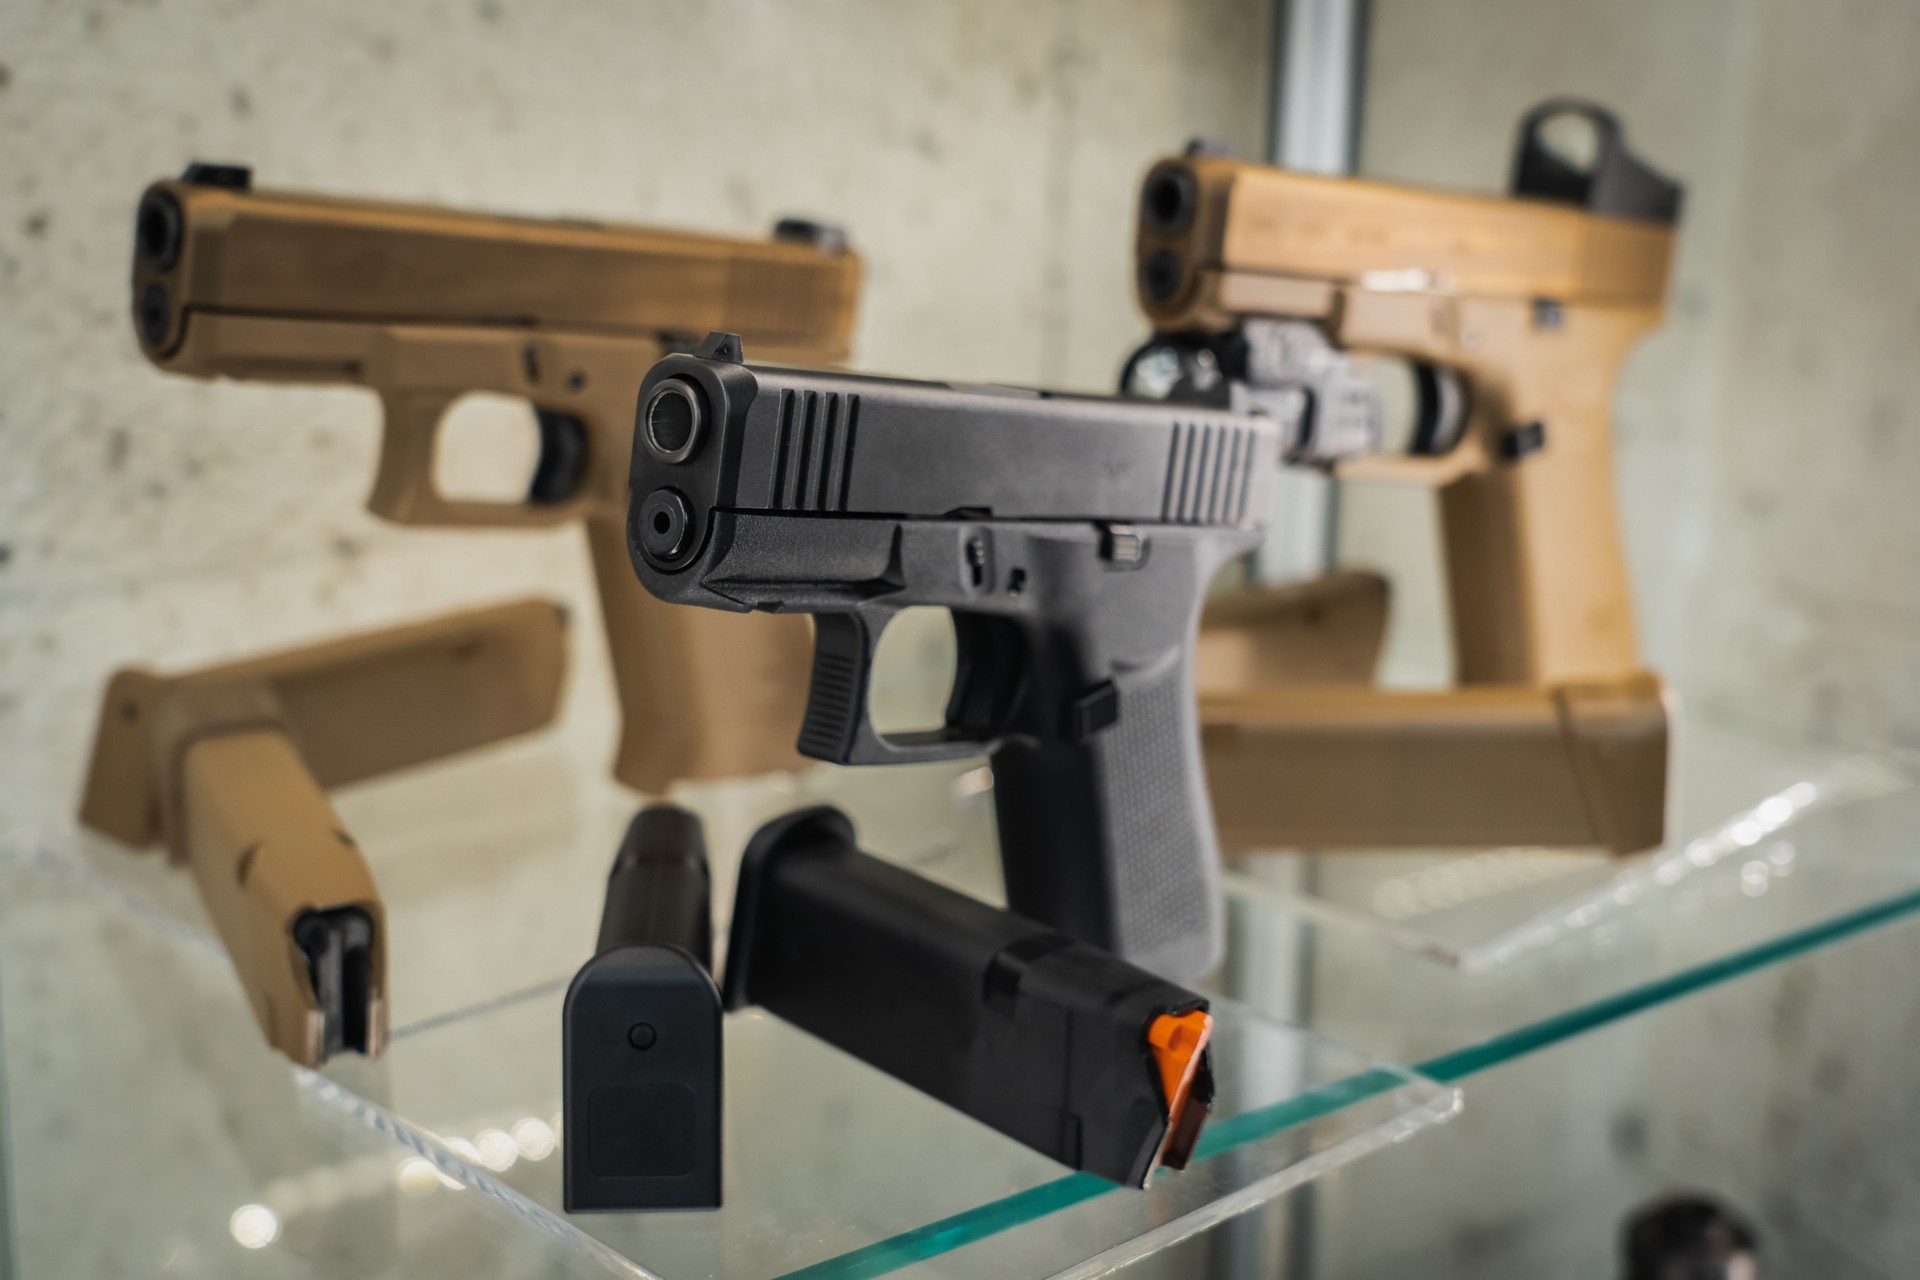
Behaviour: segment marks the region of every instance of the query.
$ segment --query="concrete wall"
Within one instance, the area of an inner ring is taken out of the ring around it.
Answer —
[[[1753,6],[1753,38],[1738,131],[1727,140],[1732,206],[1720,269],[1723,302],[1715,347],[1711,536],[1694,599],[1695,695],[1709,705],[1809,734],[1849,743],[1920,745],[1920,594],[1920,506],[1912,499],[1920,474],[1920,257],[1914,253],[1920,162],[1920,8],[1903,0],[1848,0],[1816,6],[1768,0]]]
[[[69,831],[101,688],[111,669],[138,661],[167,669],[525,594],[557,596],[574,607],[575,664],[564,713],[582,777],[598,776],[613,749],[610,687],[579,535],[552,533],[433,533],[378,524],[362,510],[379,438],[371,397],[352,391],[195,384],[150,368],[130,328],[128,278],[134,204],[145,185],[196,158],[250,162],[264,186],[758,234],[792,211],[845,224],[869,267],[855,356],[873,371],[1106,389],[1143,329],[1130,299],[1133,190],[1147,163],[1197,134],[1228,138],[1248,154],[1262,147],[1267,103],[1268,0],[984,0],[965,4],[634,3],[632,0],[232,3],[227,0],[24,2],[0,6],[0,840]],[[371,855],[389,900],[419,923],[395,954],[415,1010],[494,993],[563,971],[542,966],[512,932],[492,937],[487,957],[461,932],[462,913],[553,934],[553,877],[595,881],[532,853],[568,832],[526,832],[498,810],[458,833],[388,841]],[[89,1118],[85,1131],[57,1135],[58,1108],[36,1112],[17,1171],[36,1214],[30,1256],[72,1257],[63,1236],[102,1166],[153,1140]],[[149,1275],[174,1201],[163,1194],[120,1206],[123,1230],[93,1234],[90,1275]],[[51,971],[9,989],[15,1042],[40,1028],[79,1038],[65,1001],[90,1002],[86,976]],[[388,799],[409,811],[445,812],[416,779],[343,807],[364,817]],[[211,1177],[177,1148],[132,1165]],[[155,1071],[156,1093],[195,1096],[205,1082]],[[524,770],[500,784],[535,796],[557,784]],[[129,1028],[138,1055],[172,1028]],[[221,1251],[218,1263],[263,1275],[259,1262]],[[467,992],[477,972],[495,978],[496,991]],[[457,869],[435,863],[434,848],[462,855]],[[611,845],[580,850],[602,869]]]
[[[1898,0],[1807,6],[1784,0],[1375,0],[1361,167],[1370,175],[1474,189],[1504,186],[1513,122],[1529,104],[1557,93],[1593,97],[1621,114],[1636,151],[1687,184],[1686,207],[1666,326],[1642,345],[1621,377],[1615,422],[1619,488],[1644,649],[1677,685],[1689,714],[1770,734],[1870,747],[1920,742],[1920,514],[1910,495],[1920,475],[1920,268],[1912,250],[1920,179],[1920,7]],[[1616,1218],[1638,1199],[1681,1186],[1715,1190],[1756,1218],[1767,1245],[1766,1275],[1901,1275],[1913,1253],[1907,1205],[1915,1188],[1898,1068],[1915,1028],[1914,1000],[1868,974],[1898,972],[1913,940],[1904,933],[1769,972],[1466,1082],[1467,1114],[1446,1130],[1350,1168],[1316,1188],[1321,1269],[1330,1277],[1608,1275]],[[1449,670],[1430,502],[1401,491],[1347,485],[1340,496],[1343,557],[1392,569],[1397,593],[1389,672],[1406,683],[1439,682]],[[1386,965],[1364,959],[1322,969],[1313,997],[1324,1020],[1371,1007]],[[1903,835],[1868,831],[1825,852],[1872,859],[1906,848]]]
[[[161,5],[23,3],[0,10],[0,401],[7,465],[0,473],[0,804],[8,828],[59,826],[76,800],[96,696],[109,670],[125,662],[183,665],[523,593],[558,594],[576,607],[577,659],[567,715],[609,740],[608,688],[584,559],[575,532],[449,534],[384,527],[362,512],[378,435],[375,405],[364,392],[187,383],[147,367],[129,331],[127,282],[133,204],[146,183],[196,158],[248,161],[263,184],[544,215],[571,215],[761,233],[784,212],[842,222],[869,263],[856,360],[876,371],[1106,388],[1141,329],[1129,295],[1132,188],[1149,160],[1197,134],[1230,138],[1249,154],[1263,145],[1269,29],[1265,0],[1057,0],[956,5],[523,3],[256,5],[173,0]]]
[[[1616,465],[1642,642],[1652,663],[1676,677],[1688,651],[1689,596],[1707,541],[1714,391],[1711,369],[1721,285],[1718,265],[1729,201],[1726,139],[1735,131],[1744,56],[1738,0],[1671,6],[1656,0],[1374,0],[1360,167],[1370,177],[1467,189],[1505,190],[1515,123],[1528,107],[1550,96],[1583,95],[1615,108],[1637,153],[1687,185],[1687,205],[1665,326],[1633,353],[1621,379],[1615,421]],[[1327,1276],[1606,1274],[1613,1220],[1637,1183],[1633,1160],[1607,1141],[1612,1116],[1633,1101],[1643,1040],[1631,1027],[1468,1082],[1467,1113],[1438,1133],[1350,1169],[1318,1190],[1318,1261]],[[1452,670],[1434,502],[1427,493],[1394,486],[1345,484],[1340,493],[1339,549],[1344,561],[1386,568],[1396,590],[1385,676],[1406,684],[1444,683]],[[1394,963],[1362,953],[1341,964],[1319,964],[1313,1000],[1325,1019],[1369,1008]],[[1363,863],[1329,868],[1335,878],[1363,881],[1377,872]],[[1381,1205],[1395,1205],[1393,1229],[1382,1229]]]
[[[1910,215],[1920,185],[1920,81],[1911,56],[1920,43],[1920,9],[1899,0],[1857,0],[1817,7],[1749,0],[1595,3],[1584,0],[1377,0],[1365,108],[1362,167],[1375,176],[1488,190],[1505,186],[1512,125],[1525,106],[1555,93],[1590,97],[1617,109],[1638,152],[1686,184],[1686,205],[1666,324],[1631,359],[1618,388],[1616,431],[1619,487],[1643,645],[1695,710],[1837,742],[1869,746],[1920,743],[1920,602],[1907,587],[1920,567],[1920,510],[1906,497],[1920,474],[1920,308]],[[1442,680],[1449,666],[1429,505],[1421,496],[1350,484],[1342,493],[1341,547],[1345,559],[1394,567],[1399,591],[1389,673],[1408,683]]]
[[[1435,4],[1376,0],[1364,110],[1361,164],[1371,177],[1498,192],[1507,186],[1514,126],[1526,108],[1551,96],[1583,96],[1610,106],[1622,117],[1632,148],[1686,186],[1686,205],[1665,324],[1631,356],[1618,389],[1615,435],[1620,498],[1643,646],[1652,661],[1671,672],[1684,656],[1690,586],[1708,540],[1716,319],[1726,304],[1720,262],[1733,190],[1728,140],[1737,131],[1747,23],[1738,0],[1706,0],[1677,6],[1642,0],[1597,5],[1583,0],[1441,0]],[[1430,496],[1402,489],[1351,484],[1341,490],[1340,548],[1345,559],[1393,567],[1397,616],[1387,663],[1393,678],[1412,683],[1439,682],[1452,670]]]
[[[448,534],[386,528],[360,511],[378,434],[374,406],[362,393],[190,384],[149,369],[128,332],[126,274],[132,205],[146,182],[195,158],[247,160],[269,184],[491,208],[759,231],[788,210],[845,222],[870,264],[857,359],[872,370],[1104,387],[1136,333],[1126,262],[1133,181],[1151,157],[1198,133],[1262,147],[1269,6],[1249,0],[994,0],[962,6],[564,3],[244,5],[188,0],[146,6],[21,0],[0,17],[0,608],[0,834],[61,829],[73,806],[100,683],[123,662],[183,665],[530,592],[564,597],[580,619],[568,709],[595,768],[611,746],[609,699],[584,560],[574,534]],[[1919,607],[1907,586],[1920,559],[1917,266],[1910,227],[1920,191],[1920,10],[1902,0],[1692,0],[1377,0],[1362,161],[1377,176],[1492,189],[1503,183],[1512,121],[1548,93],[1585,93],[1620,109],[1639,151],[1689,184],[1670,323],[1635,355],[1619,388],[1619,480],[1646,649],[1699,709],[1861,744],[1920,740]],[[1342,1174],[1325,1228],[1330,1274],[1450,1274],[1433,1241],[1470,1272],[1479,1228],[1532,1220],[1538,1258],[1599,1257],[1549,1177],[1572,1143],[1593,1180],[1619,1186],[1650,1166],[1711,1175],[1714,1151],[1663,1146],[1664,1116],[1705,1105],[1713,1079],[1672,1090],[1685,1065],[1621,1030],[1599,1057],[1564,1054],[1523,1086],[1549,1095],[1565,1075],[1609,1100],[1669,1090],[1643,1140],[1600,1150],[1610,1125],[1594,1107],[1545,1134],[1490,1120],[1482,1155],[1441,1160],[1429,1137]],[[1427,507],[1402,494],[1353,488],[1342,502],[1345,554],[1399,571],[1393,675],[1438,681],[1448,670]],[[1785,1077],[1743,1085],[1756,1100],[1801,1087]],[[1385,1207],[1429,1196],[1390,1233]],[[1470,1105],[1499,1108],[1498,1077]],[[1347,996],[1365,1001],[1364,973],[1347,974]]]

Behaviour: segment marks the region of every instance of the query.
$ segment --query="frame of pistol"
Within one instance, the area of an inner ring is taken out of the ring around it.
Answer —
[[[565,669],[566,615],[551,603],[523,601],[168,676],[135,667],[115,673],[103,698],[80,815],[82,825],[137,848],[163,844],[171,860],[188,868],[270,1046],[309,1067],[345,1048],[376,1056],[385,1044],[387,943],[384,907],[360,849],[327,799],[326,790],[528,733],[552,721]]]
[[[802,765],[786,740],[760,726],[799,723],[809,638],[802,618],[739,618],[663,608],[638,587],[628,566],[623,531],[634,390],[652,361],[716,327],[742,331],[773,359],[834,363],[848,353],[861,265],[834,228],[786,219],[769,239],[755,240],[575,221],[494,216],[429,207],[255,190],[246,168],[196,164],[180,179],[151,185],[137,212],[132,290],[135,326],[144,353],[163,370],[203,377],[364,386],[379,394],[385,427],[369,509],[397,523],[435,527],[533,528],[578,521],[585,533],[623,717],[613,775],[639,791],[658,795],[678,780],[754,775]],[[520,396],[535,408],[541,455],[523,502],[452,500],[435,487],[435,454],[449,409],[471,391]]]
[[[1347,479],[1398,480],[1436,489],[1458,676],[1451,690],[1417,691],[1275,682],[1243,658],[1238,689],[1225,676],[1204,688],[1201,712],[1209,782],[1225,848],[1546,845],[1640,851],[1663,840],[1667,797],[1668,693],[1638,654],[1613,482],[1610,390],[1624,357],[1660,321],[1681,192],[1628,152],[1615,119],[1586,103],[1547,102],[1522,121],[1511,198],[1468,196],[1298,173],[1198,153],[1155,165],[1143,184],[1136,252],[1138,297],[1157,334],[1128,367],[1132,391],[1266,413],[1281,423],[1289,460]],[[1403,422],[1387,421],[1369,368],[1381,355],[1402,357],[1413,378]],[[1231,630],[1258,626],[1258,609],[1222,610],[1215,646],[1232,652]],[[1585,143],[1556,143],[1570,118]]]

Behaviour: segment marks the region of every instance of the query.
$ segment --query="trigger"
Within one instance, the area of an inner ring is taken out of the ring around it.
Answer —
[[[553,505],[564,502],[576,495],[584,477],[588,460],[587,433],[581,420],[573,415],[545,409],[536,409],[540,449],[538,461],[528,489],[527,501],[532,505]]]
[[[878,641],[870,620],[852,612],[815,614],[815,650],[808,700],[797,746],[802,755],[837,763],[853,763],[865,720],[872,652]]]

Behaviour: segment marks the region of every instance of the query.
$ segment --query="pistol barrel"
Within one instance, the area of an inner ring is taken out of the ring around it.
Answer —
[[[565,615],[546,602],[524,601],[165,677],[134,668],[115,675],[103,700],[80,815],[82,825],[136,847],[163,841],[173,859],[188,866],[269,1044],[311,1067],[342,1050],[380,1054],[386,1030],[384,911],[368,866],[326,797],[326,789],[489,744],[545,726],[556,710],[565,658]]]

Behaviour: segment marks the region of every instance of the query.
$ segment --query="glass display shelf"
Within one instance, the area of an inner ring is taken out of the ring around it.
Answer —
[[[238,1280],[302,1280],[317,1276],[539,1276],[585,1280],[607,1270],[485,1196],[422,1195],[391,1135],[342,1115],[303,1083],[302,1074],[266,1049],[222,954],[208,939],[121,893],[71,862],[53,864],[11,847],[0,854],[0,989],[8,1108],[0,1133],[11,1172],[10,1280],[54,1278],[234,1277]]]
[[[528,1258],[564,1260],[563,1274],[681,1277],[874,1276],[885,1274],[1096,1275],[1148,1254],[1343,1163],[1453,1115],[1458,1092],[1222,1000],[1216,1010],[1214,1115],[1189,1170],[1159,1173],[1144,1193],[1071,1172],[771,1017],[751,1011],[726,1020],[725,1207],[700,1213],[566,1215],[561,1209],[559,1026],[565,976],[468,1008],[396,1026],[383,1059],[338,1058],[323,1074],[293,1069],[263,1048],[216,942],[83,858],[43,847],[0,856],[0,956],[0,988],[10,1012],[6,1055],[19,1090],[11,1149],[28,1176],[21,1186],[23,1275],[148,1274],[157,1259],[190,1258],[192,1274],[279,1274],[256,1255],[277,1254],[339,1274],[523,1275]],[[471,1217],[483,1235],[516,1234],[498,1265],[462,1247],[454,1267],[439,1253],[441,1234]],[[175,1179],[103,1238],[84,1224],[143,1176]],[[433,1207],[436,1199],[471,1202],[463,1211]],[[117,1178],[100,1178],[101,1161],[123,1166]],[[371,1151],[349,1129],[384,1139]]]
[[[1230,895],[1230,964],[1224,983],[1237,997],[1346,1043],[1451,1081],[1706,987],[1717,985],[1920,913],[1920,789],[1903,787],[1799,812],[1791,823],[1740,844],[1741,856],[1720,858],[1661,891],[1620,903],[1590,926],[1561,932],[1523,962],[1477,971],[1439,965],[1409,949],[1386,945],[1371,932],[1304,921],[1276,908],[1268,897]],[[1354,874],[1353,866],[1321,858],[1322,875]],[[1276,955],[1295,960],[1292,972],[1276,981]]]
[[[1356,929],[1441,964],[1477,972],[1516,962],[1567,934],[1597,927],[1650,898],[1689,889],[1696,875],[1729,865],[1742,870],[1750,883],[1763,883],[1774,871],[1753,858],[1751,850],[1823,810],[1872,800],[1920,785],[1920,755],[1906,753],[1859,754],[1777,739],[1699,718],[1676,731],[1676,763],[1668,826],[1678,837],[1663,848],[1622,859],[1600,850],[1509,848],[1478,850],[1360,850],[1317,856],[1309,851],[1266,851],[1238,857],[1229,871],[1230,892],[1333,927]]]
[[[1405,1146],[1358,1161],[1185,1248],[1160,1275],[1284,1275],[1290,1280],[1417,1277],[1421,1280],[1522,1280],[1620,1276],[1619,1237],[1626,1216],[1655,1199],[1680,1192],[1709,1194],[1753,1224],[1761,1240],[1760,1276],[1885,1280],[1911,1275],[1920,1252],[1920,1220],[1911,1210],[1920,1189],[1920,1109],[1911,1105],[1914,1007],[1910,977],[1920,959],[1920,926],[1860,930],[1842,944],[1809,948],[1792,959],[1607,1022],[1577,1037],[1529,1049],[1460,1078],[1469,1100],[1460,1118]],[[1292,1231],[1294,1249],[1258,1245]]]
[[[1674,885],[1539,946],[1527,962],[1476,972],[1440,965],[1365,931],[1298,917],[1262,895],[1234,897],[1220,1055],[1229,1086],[1200,1164],[1140,1195],[1069,1173],[771,1019],[747,1014],[729,1025],[729,1208],[718,1214],[569,1217],[558,1212],[558,1164],[552,1159],[560,992],[591,946],[606,869],[636,798],[600,780],[580,739],[554,733],[339,794],[338,807],[366,852],[389,908],[394,1045],[380,1064],[341,1061],[324,1075],[296,1072],[264,1049],[220,951],[208,942],[187,880],[162,862],[65,829],[7,842],[0,896],[0,978],[15,1228],[22,1276],[93,1275],[634,1275],[1097,1274],[1444,1117],[1479,1073],[1920,912],[1920,794],[1904,786],[1804,811]],[[880,770],[817,770],[800,777],[686,789],[679,797],[707,818],[718,918],[727,916],[735,851],[759,820],[798,805],[830,799],[854,814],[865,846],[986,897],[997,889],[989,782],[966,764]],[[1364,857],[1318,858],[1316,874],[1347,875]]]
[[[399,1035],[380,1064],[343,1061],[321,1087],[344,1111],[393,1127],[415,1150],[449,1149],[460,1157],[435,1166],[469,1187],[514,1203],[626,1273],[667,1277],[750,1276],[864,1277],[932,1263],[941,1275],[1096,1275],[1156,1250],[1330,1169],[1452,1115],[1456,1092],[1223,1001],[1216,1006],[1215,1067],[1220,1095],[1189,1170],[1158,1173],[1145,1193],[1075,1174],[765,1014],[750,1011],[727,1019],[723,1208],[702,1213],[564,1215],[559,1160],[523,1160],[516,1135],[557,1128],[560,1086],[556,1041],[562,991],[533,992]]]

